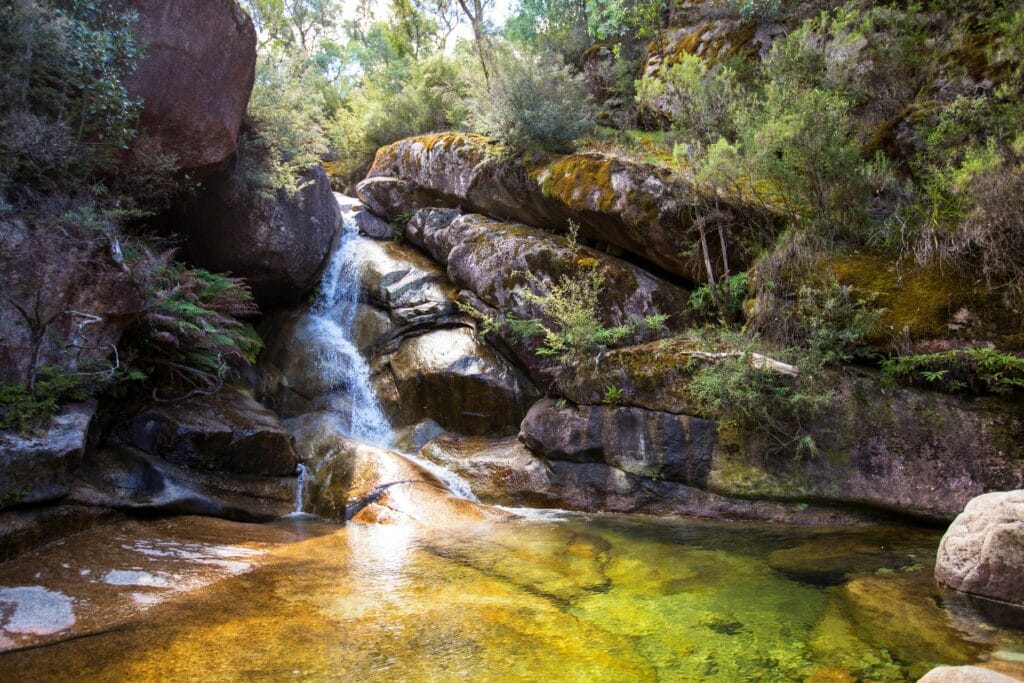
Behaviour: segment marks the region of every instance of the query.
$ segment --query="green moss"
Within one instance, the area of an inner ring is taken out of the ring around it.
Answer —
[[[539,187],[544,195],[556,199],[569,208],[576,210],[600,211],[606,213],[611,212],[616,195],[612,186],[613,160],[597,155],[569,155],[554,158],[545,168],[536,166],[528,170],[531,179],[536,181],[543,177]]]
[[[867,298],[877,294],[873,303],[886,309],[868,339],[871,343],[886,343],[901,335],[904,328],[908,329],[912,339],[939,339],[949,335],[949,325],[954,314],[961,308],[979,300],[983,295],[976,285],[965,282],[947,269],[935,265],[923,268],[907,267],[901,274],[892,259],[874,254],[856,254],[835,258],[831,264],[839,283],[853,287],[857,298]]]

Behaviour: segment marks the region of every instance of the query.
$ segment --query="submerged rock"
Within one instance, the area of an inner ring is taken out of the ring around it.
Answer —
[[[10,431],[0,432],[0,509],[13,505],[37,503],[61,498],[69,492],[75,472],[81,463],[85,451],[89,427],[97,408],[95,399],[86,402],[66,405],[38,432],[23,434]]]
[[[123,437],[127,443],[174,464],[193,469],[265,476],[294,476],[298,462],[289,434],[281,427],[278,417],[260,404],[248,393],[238,387],[226,387],[216,395],[192,397],[181,401],[151,404],[134,416],[123,429]]]
[[[247,281],[260,305],[264,307],[295,303],[318,282],[340,229],[341,213],[325,172],[319,167],[310,170],[303,178],[304,185],[293,197],[280,190],[272,197],[263,196],[244,175],[243,162],[236,162],[234,168],[209,181],[203,191],[183,208],[182,226],[188,239],[186,252],[191,261],[212,271],[228,272]]]
[[[941,583],[962,592],[1024,606],[1024,489],[1014,491],[990,493],[974,498],[954,521],[945,534],[939,547],[935,577]]]
[[[174,157],[179,168],[201,176],[219,168],[234,153],[242,121],[254,82],[257,38],[252,21],[234,0],[181,0],[174,2],[155,2],[151,0],[123,0],[123,6],[138,13],[136,37],[145,48],[137,66],[126,75],[125,84],[131,96],[142,98],[143,104],[139,117],[140,139],[155,142],[155,152]]]

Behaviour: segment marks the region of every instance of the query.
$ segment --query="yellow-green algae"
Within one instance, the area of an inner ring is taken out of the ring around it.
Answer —
[[[1019,635],[956,620],[938,604],[930,573],[938,534],[890,527],[836,530],[603,516],[564,517],[431,530],[398,526],[333,526],[293,520],[247,533],[266,551],[250,571],[183,594],[103,632],[50,646],[0,655],[2,680],[350,680],[753,681],[908,680],[934,664],[978,661],[995,648],[1020,650]],[[68,540],[59,553],[53,547],[5,566],[5,582],[50,583],[77,599],[72,576],[87,567],[100,574],[105,568],[93,552],[90,567],[78,566],[79,550],[96,547],[97,533],[87,532]],[[810,543],[830,546],[829,571],[838,572],[842,583],[809,581],[769,566],[770,554]],[[134,531],[156,549],[169,528],[187,536],[192,520],[170,521],[151,533],[141,524]],[[850,576],[845,576],[841,555],[851,547]],[[884,628],[878,624],[879,611],[891,610]],[[75,603],[84,614],[103,605]],[[863,561],[877,547],[877,563]],[[240,524],[224,532],[239,534]]]

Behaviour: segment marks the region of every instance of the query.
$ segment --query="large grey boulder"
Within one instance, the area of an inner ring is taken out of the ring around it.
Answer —
[[[706,485],[718,440],[716,422],[700,418],[628,407],[560,405],[551,399],[544,399],[533,406],[522,423],[520,438],[531,450],[549,459],[581,463],[603,463],[634,475],[679,482],[700,487]]]
[[[341,213],[325,171],[317,166],[306,173],[300,190],[292,197],[281,189],[270,198],[251,186],[242,169],[243,163],[236,163],[234,168],[209,181],[201,193],[182,208],[182,231],[187,236],[186,255],[191,262],[215,272],[227,272],[244,279],[252,288],[258,303],[264,307],[293,304],[317,284],[329,258],[341,226]]]
[[[126,76],[125,83],[130,94],[144,100],[139,119],[140,136],[137,142],[148,141],[153,147],[147,151],[174,156],[178,167],[200,177],[220,168],[234,153],[242,121],[254,83],[257,36],[252,22],[235,0],[125,0],[123,4],[138,13],[137,36],[145,51],[136,68]]]
[[[94,399],[86,402],[66,405],[41,430],[25,434],[8,431],[0,432],[0,508],[18,504],[38,503],[61,498],[69,492],[75,472],[81,463],[86,447],[89,426],[97,407]]]
[[[537,394],[531,383],[503,358],[482,344],[471,329],[464,327],[436,330],[405,339],[395,353],[385,356],[376,362],[381,374],[376,381],[386,411],[400,424],[413,424],[424,418],[431,418],[448,430],[471,435],[514,433]]]
[[[220,472],[183,467],[128,446],[92,451],[87,454],[68,500],[73,503],[138,513],[179,514],[194,514],[250,522],[268,521],[292,512],[295,507],[297,480],[294,476],[276,477]]]
[[[1019,683],[1021,679],[1007,675],[991,669],[977,666],[941,666],[933,669],[919,679],[918,683]]]
[[[969,502],[963,512],[954,520],[941,541],[935,571],[936,580],[958,591],[1024,606],[1024,489],[1006,492],[996,492],[978,496]]]
[[[309,413],[286,423],[293,431],[306,471],[305,489],[302,510],[334,521],[388,524],[408,524],[444,528],[454,525],[509,518],[508,514],[456,496],[450,492],[435,474],[395,452],[347,438],[336,415],[328,413]]]
[[[373,212],[389,220],[420,207],[448,206],[555,230],[564,230],[570,220],[578,224],[584,237],[609,244],[690,281],[700,282],[708,278],[701,260],[692,257],[699,247],[699,233],[693,220],[700,198],[690,179],[656,166],[598,154],[582,154],[523,158],[507,154],[498,142],[472,134],[444,133],[406,138],[379,149],[366,178],[357,188],[359,196]],[[759,230],[747,235],[739,228],[756,222],[757,209],[750,206],[740,208],[751,220],[728,221],[729,262],[735,270],[742,270],[754,254]],[[720,208],[727,213],[736,207],[726,200]],[[761,215],[762,228],[769,228],[771,220]]]
[[[424,209],[416,213],[407,225],[406,236],[410,242],[424,249],[438,262],[446,266],[449,279],[467,292],[460,297],[483,318],[498,320],[502,315],[524,320],[546,317],[544,311],[528,294],[544,295],[547,283],[596,270],[602,279],[600,321],[606,328],[641,322],[650,315],[670,314],[669,327],[685,326],[688,294],[684,289],[653,276],[638,267],[594,249],[580,246],[575,251],[565,238],[525,225],[498,221],[475,214],[462,215],[447,209]],[[548,383],[553,363],[536,355],[536,340],[523,340],[503,324],[489,338],[528,372],[534,381]]]
[[[261,405],[247,392],[237,387],[227,387],[216,395],[192,397],[182,401],[150,404],[130,419],[122,432],[122,438],[128,444],[177,465],[191,469],[262,476],[294,476],[298,461],[290,436],[281,426],[277,416]]]

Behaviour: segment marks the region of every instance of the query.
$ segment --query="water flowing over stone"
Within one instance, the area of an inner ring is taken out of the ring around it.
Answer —
[[[326,386],[345,386],[350,397],[346,436],[383,447],[390,445],[392,430],[378,402],[370,382],[370,368],[361,354],[352,336],[353,322],[359,300],[358,232],[351,211],[343,213],[343,232],[322,280],[319,295],[312,308],[313,341],[317,346],[317,366]],[[336,194],[340,204],[343,197]]]

